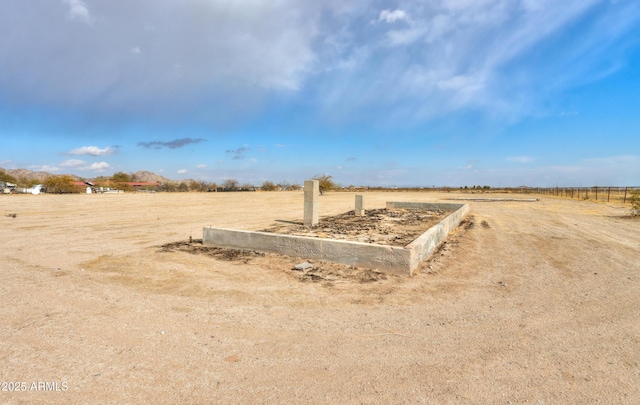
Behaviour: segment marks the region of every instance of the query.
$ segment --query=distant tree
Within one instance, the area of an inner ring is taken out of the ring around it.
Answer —
[[[112,188],[119,189],[125,191],[132,191],[133,187],[129,184],[132,180],[130,174],[123,172],[118,172],[111,175]]]
[[[238,189],[239,185],[238,181],[234,179],[228,179],[224,181],[222,186],[225,191],[235,191]]]
[[[187,192],[189,191],[189,187],[186,182],[182,181],[184,182],[180,182],[180,184],[178,186],[178,191],[181,192]]]
[[[112,175],[111,180],[112,182],[117,183],[122,183],[131,182],[131,176],[128,174],[124,172],[117,172]]]
[[[212,182],[208,184],[208,187],[206,191],[215,192],[217,191],[218,186],[216,182]]]
[[[640,215],[640,189],[635,189],[632,193],[629,199],[632,209],[631,207],[631,212],[632,216],[636,216]]]
[[[170,192],[174,192],[178,190],[178,187],[176,183],[174,182],[169,181],[160,185],[159,190],[160,188],[160,191]]]
[[[319,188],[321,196],[325,192],[329,190],[333,190],[337,188],[337,184],[333,181],[333,177],[330,175],[328,175],[324,174],[326,175],[317,175],[311,178],[314,180],[318,180],[319,182]]]
[[[15,183],[20,187],[31,187],[38,184],[42,183],[42,181],[38,179],[34,178],[30,178],[26,176],[23,175],[18,177],[14,183]]]
[[[6,182],[15,184],[17,183],[17,179],[4,171],[5,170],[0,170],[0,182]]]
[[[277,190],[277,185],[271,181],[267,181],[264,181],[261,186],[260,189],[264,191],[273,191]]]
[[[191,180],[188,185],[189,190],[192,191],[198,191],[200,190],[199,183],[195,180]]]
[[[246,182],[241,185],[240,188],[243,191],[251,191],[255,190],[255,187],[250,183]]]
[[[276,185],[279,190],[283,191],[287,191],[291,190],[291,185],[288,181],[284,180],[283,180]]]
[[[211,187],[210,184],[204,181],[201,181],[197,182],[197,187],[196,189],[201,192],[205,192],[210,190]]]
[[[293,191],[297,191],[302,189],[302,186],[298,184],[292,184],[289,186],[289,190]]]
[[[43,184],[46,189],[48,193],[71,193],[79,191],[74,184],[74,178],[68,175],[62,175],[60,176],[50,176],[46,178]]]

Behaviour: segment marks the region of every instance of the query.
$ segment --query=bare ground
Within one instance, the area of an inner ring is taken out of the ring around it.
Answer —
[[[272,193],[0,196],[0,358],[2,382],[25,382],[26,392],[0,391],[0,403],[304,403],[573,404],[578,403],[633,404],[640,403],[640,220],[629,218],[627,206],[544,197],[538,202],[470,202],[472,214],[413,278],[384,274],[376,271],[318,262],[307,273],[291,269],[305,259],[253,252],[197,251],[203,226],[256,230],[302,220],[303,193]],[[382,208],[386,201],[438,201],[465,195],[425,193],[367,193],[367,209]],[[353,208],[353,194],[339,193],[321,197],[320,215],[335,215]],[[57,382],[58,391],[30,390],[33,382]]]

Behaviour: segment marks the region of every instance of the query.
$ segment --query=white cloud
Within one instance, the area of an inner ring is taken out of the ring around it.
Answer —
[[[58,165],[63,168],[71,168],[77,171],[84,171],[101,172],[112,167],[106,162],[95,162],[89,165],[85,161],[78,159],[69,159]]]
[[[181,169],[176,172],[179,174],[184,174],[188,173],[188,170],[186,169]]]
[[[68,152],[68,154],[73,155],[80,155],[101,156],[108,156],[117,153],[116,149],[112,147],[100,148],[96,146],[84,146],[79,148],[74,149]]]
[[[131,119],[191,119],[225,124],[256,115],[275,98],[294,103],[302,99],[311,109],[320,107],[329,119],[419,121],[465,108],[477,108],[489,114],[529,114],[541,97],[567,88],[585,73],[590,79],[616,70],[626,62],[593,68],[610,51],[621,55],[628,51],[612,45],[637,26],[640,12],[629,3],[607,7],[602,0],[440,0],[400,3],[402,8],[376,7],[374,0],[306,2],[295,0],[264,1],[192,0],[161,2],[154,0],[109,1],[67,0],[44,2],[38,7],[23,7],[20,0],[0,1],[0,23],[16,40],[0,42],[0,52],[7,61],[0,76],[1,100],[20,100],[15,105],[55,105],[84,117],[104,117],[104,122]],[[68,11],[68,17],[94,25],[80,35],[61,10]],[[580,23],[581,35],[564,35]],[[556,51],[551,58],[542,58],[548,47]],[[412,82],[410,72],[418,72],[417,82]],[[597,5],[599,13],[589,13]],[[144,57],[131,57],[144,52]]]
[[[63,0],[63,3],[69,5],[69,10],[68,14],[71,19],[76,19],[81,21],[87,24],[92,24],[92,19],[89,10],[86,4],[83,0]]]
[[[381,11],[379,17],[379,21],[385,21],[388,23],[393,23],[397,21],[408,20],[408,16],[406,12],[399,9],[393,10],[395,11],[385,10]]]
[[[89,165],[91,166],[85,167],[85,170],[93,171],[97,172],[101,172],[107,169],[111,168],[111,166],[106,162],[96,162]]]
[[[205,164],[200,164],[196,166],[196,168],[201,169],[203,169],[209,167]]]
[[[83,166],[87,163],[85,161],[77,159],[70,159],[60,164],[60,167],[76,167]]]
[[[568,36],[567,31],[598,4],[600,0],[569,0],[565,2],[553,2],[546,0],[513,1],[509,0],[437,0],[418,4],[404,3],[403,10],[387,9],[380,13],[378,20],[387,23],[406,21],[402,28],[387,24],[369,24],[367,30],[350,32],[341,58],[336,58],[335,66],[350,60],[349,70],[338,70],[318,85],[320,102],[331,117],[346,118],[363,115],[362,111],[373,113],[384,110],[386,114],[378,114],[376,118],[392,122],[423,121],[455,111],[472,109],[510,123],[530,114],[539,114],[549,96],[575,85],[584,73],[591,78],[601,77],[593,71],[593,62],[602,58],[612,41],[619,41],[631,28],[629,21],[640,21],[640,8],[627,9],[620,29],[620,24],[612,23],[614,16],[623,16],[623,10],[608,8],[595,18],[604,23],[588,25],[581,36]],[[551,59],[540,58],[539,54],[546,50],[558,52],[559,57]],[[356,60],[351,56],[364,47],[368,49],[367,57]],[[566,39],[569,44],[547,41],[553,35]],[[616,63],[612,70],[603,70],[605,75],[622,66]]]
[[[398,45],[405,45],[413,43],[425,35],[425,29],[418,27],[413,28],[402,30],[392,30],[387,33],[389,45],[393,46]]]

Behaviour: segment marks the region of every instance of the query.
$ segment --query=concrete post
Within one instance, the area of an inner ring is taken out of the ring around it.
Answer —
[[[356,195],[355,198],[355,216],[365,216],[365,200],[363,195]]]
[[[319,180],[306,180],[304,183],[304,225],[310,227],[314,227],[318,225],[318,210],[319,188]]]

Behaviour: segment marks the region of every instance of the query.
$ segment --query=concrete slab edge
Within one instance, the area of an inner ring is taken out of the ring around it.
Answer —
[[[330,239],[218,228],[208,227],[203,228],[203,245],[277,253],[301,258],[326,261],[364,267],[371,267],[391,273],[412,275],[414,271],[423,260],[432,253],[447,236],[452,229],[456,228],[469,211],[467,204],[388,202],[387,209],[442,209],[455,211],[439,223],[429,229],[406,247],[399,247]]]
[[[401,274],[410,274],[411,251],[407,248],[320,238],[226,229],[221,228],[205,227],[203,231],[203,244],[220,247],[278,253],[308,259],[327,261],[357,266],[367,266],[390,272]]]

